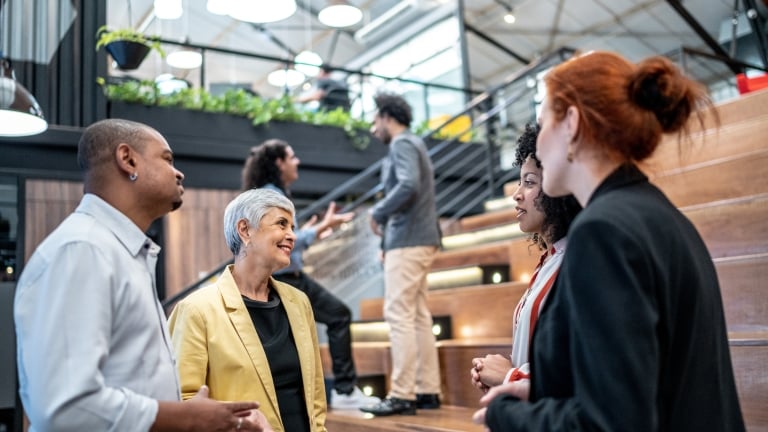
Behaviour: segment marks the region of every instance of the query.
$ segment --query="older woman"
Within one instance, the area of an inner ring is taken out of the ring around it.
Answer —
[[[668,59],[658,56],[634,64],[614,53],[593,52],[562,63],[545,76],[547,94],[541,110],[537,155],[544,169],[543,191],[552,197],[573,194],[584,208],[568,232],[569,244],[558,278],[536,327],[531,352],[532,379],[529,385],[514,383],[492,389],[483,399],[491,401],[484,420],[492,431],[703,431],[744,431],[744,426],[736,390],[717,275],[707,248],[693,225],[636,166],[653,154],[665,133],[684,132],[691,114],[709,101],[702,87],[683,75]],[[504,390],[513,394],[493,398]]]
[[[179,369],[183,398],[191,398],[202,384],[210,387],[210,397],[219,400],[257,400],[266,420],[274,431],[305,432],[324,432],[326,413],[325,391],[315,325],[311,306],[305,294],[270,277],[273,272],[288,265],[295,240],[294,227],[294,206],[285,196],[272,190],[254,189],[243,192],[226,207],[224,218],[225,241],[234,255],[234,264],[227,267],[215,283],[201,289],[178,303],[170,317],[170,328]]]

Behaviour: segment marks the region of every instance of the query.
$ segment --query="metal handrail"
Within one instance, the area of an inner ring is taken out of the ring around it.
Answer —
[[[474,98],[458,113],[452,116],[433,129],[420,136],[425,140],[439,132],[454,121],[482,107],[499,92],[544,67],[564,60],[575,53],[575,49],[563,47],[538,59],[507,77],[504,81]],[[297,220],[305,220],[344,195],[361,183],[379,174],[384,159],[381,159],[321,197],[297,213]],[[522,92],[518,92],[514,97],[506,98],[476,118],[469,127],[429,148],[428,153],[431,158],[458,141],[459,137],[491,121],[516,100]],[[166,309],[196,290],[205,282],[221,273],[234,260],[228,260],[206,275],[197,282],[164,301],[163,305]],[[342,212],[352,211],[373,197],[384,188],[379,183],[342,208]],[[487,195],[478,193],[459,210],[464,214],[474,208],[480,202],[487,199]],[[439,160],[433,160],[433,165],[439,167],[458,154],[453,150]],[[450,203],[452,205],[464,199],[472,191],[468,188],[469,192],[464,191],[452,199]],[[491,171],[480,179],[489,181],[493,187],[503,184],[491,177]],[[508,180],[514,177],[514,173],[508,173],[501,178]],[[464,175],[462,182],[472,177]],[[459,216],[454,214],[451,219],[456,220]],[[451,206],[443,206],[445,210]]]

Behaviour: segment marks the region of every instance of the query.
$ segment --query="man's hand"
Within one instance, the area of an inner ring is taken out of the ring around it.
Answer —
[[[179,402],[159,401],[158,413],[151,431],[158,431],[230,432],[237,430],[239,425],[241,429],[251,423],[246,419],[250,414],[252,410],[256,410],[260,405],[256,402],[219,402],[208,398],[209,390],[207,386],[202,386],[196,395],[191,399],[185,402]]]
[[[369,221],[372,231],[378,236],[382,236],[382,233],[380,225],[375,221],[372,215],[372,213],[369,213]]]

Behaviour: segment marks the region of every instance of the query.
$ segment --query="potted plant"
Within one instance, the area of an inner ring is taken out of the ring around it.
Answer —
[[[143,81],[132,80],[109,83],[103,78],[97,78],[97,84],[101,85],[108,100],[142,104],[148,106],[171,107],[213,113],[223,113],[248,118],[253,126],[266,125],[273,121],[306,123],[311,125],[336,127],[344,130],[353,147],[359,150],[365,150],[370,143],[369,122],[352,117],[349,112],[339,109],[332,111],[311,112],[298,110],[292,98],[284,95],[276,99],[264,99],[247,93],[243,90],[230,90],[220,96],[216,96],[201,88],[192,88],[180,90],[171,94],[162,94],[154,81],[147,80]]]
[[[110,30],[105,26],[101,26],[97,32],[97,36],[96,51],[103,46],[115,61],[120,69],[127,70],[132,70],[138,68],[151,49],[155,49],[163,58],[166,54],[160,45],[159,38],[146,36],[132,29],[124,29]]]

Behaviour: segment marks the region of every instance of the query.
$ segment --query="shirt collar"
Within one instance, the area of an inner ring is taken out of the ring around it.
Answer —
[[[614,189],[620,188],[632,183],[646,182],[649,180],[636,165],[629,163],[620,166],[607,177],[603,181],[596,189],[588,201],[587,205],[601,195],[609,192]]]
[[[554,243],[551,248],[550,253],[553,254],[551,255],[564,253],[567,243],[567,237],[563,237],[555,242]]]
[[[136,224],[125,215],[98,196],[93,194],[87,193],[83,198],[75,211],[77,213],[81,213],[90,215],[104,225],[107,229],[111,231],[115,236],[133,256],[137,256],[145,246],[149,249],[148,253],[156,255],[161,248],[155,243],[140,230]]]

